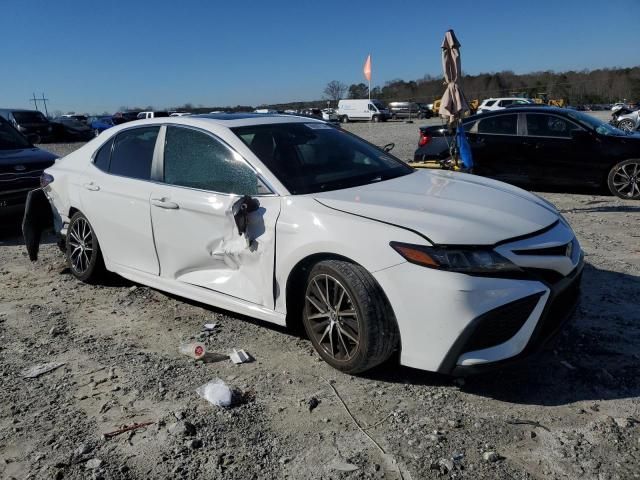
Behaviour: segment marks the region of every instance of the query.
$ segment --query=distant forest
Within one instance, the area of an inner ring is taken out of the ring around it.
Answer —
[[[570,105],[609,103],[620,101],[640,102],[640,66],[630,68],[609,68],[605,69],[559,72],[548,71],[517,74],[511,71],[473,75],[464,75],[462,79],[463,90],[469,100],[506,96],[526,96],[532,98],[545,93],[549,99],[563,99]],[[371,97],[385,101],[413,101],[430,103],[441,97],[444,90],[443,78],[427,75],[420,79],[408,81],[397,79],[386,82],[384,86],[372,87]],[[268,106],[276,109],[301,108],[312,106],[326,106],[327,98],[313,102],[293,102]],[[346,86],[345,98],[367,98],[368,91],[365,83]]]
[[[525,96],[531,98],[544,94],[550,99],[563,99],[568,105],[600,104],[620,101],[635,102],[640,101],[640,66],[629,68],[609,68],[605,69],[559,72],[548,71],[523,74],[516,74],[511,71],[473,75],[464,75],[462,79],[463,90],[469,100],[506,96]],[[250,111],[256,108],[270,108],[278,110],[311,108],[316,107],[336,106],[336,98],[367,98],[368,92],[367,85],[363,83],[347,85],[335,80],[329,83],[334,87],[334,94],[328,95],[326,89],[322,99],[311,101],[297,101],[275,104],[263,104],[255,107],[247,105],[206,107],[202,105],[187,104],[171,107],[170,110],[203,113],[213,111]],[[389,81],[383,85],[372,88],[371,97],[385,101],[412,101],[430,103],[441,97],[444,90],[442,77],[426,75],[422,79],[408,81],[397,79]],[[142,108],[122,106],[119,110],[154,110],[153,106]]]

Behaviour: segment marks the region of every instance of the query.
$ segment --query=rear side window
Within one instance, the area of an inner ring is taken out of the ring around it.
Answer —
[[[229,194],[250,195],[270,193],[260,182],[256,174],[239,155],[208,134],[193,129],[169,126],[166,135],[164,154],[164,182],[173,185]]]
[[[151,173],[151,167],[156,139],[159,131],[159,127],[154,126],[133,129],[122,132],[116,136],[111,158],[109,171],[113,174],[143,180],[149,180]]]
[[[501,115],[479,120],[478,133],[483,134],[510,135],[517,135],[517,114],[510,114],[508,115]]]
[[[496,100],[489,100],[484,102],[484,106],[491,106],[495,104]]]
[[[113,138],[100,148],[100,149],[94,158],[94,165],[101,170],[107,172],[109,171],[109,165],[111,153],[113,142]]]
[[[527,114],[527,128],[528,136],[554,137],[561,138],[571,138],[571,131],[581,128],[569,121],[553,115],[539,114]]]

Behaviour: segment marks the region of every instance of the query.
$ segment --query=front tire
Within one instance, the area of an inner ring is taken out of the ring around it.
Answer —
[[[84,282],[90,283],[94,283],[102,277],[105,271],[104,263],[99,244],[94,231],[87,218],[81,212],[76,212],[72,217],[69,224],[66,242],[66,255],[68,264],[72,274],[78,279]]]
[[[634,130],[635,124],[631,119],[622,119],[618,124],[618,128],[622,130],[627,132],[631,132]]]
[[[640,159],[629,159],[621,162],[615,165],[609,172],[607,180],[608,187],[612,194],[620,198],[638,200],[640,199]]]
[[[372,121],[375,123],[378,123],[380,121],[380,117],[376,115],[372,117]]]
[[[100,135],[100,130],[98,129],[94,129],[94,136],[97,137]]]
[[[394,315],[382,290],[368,271],[359,265],[337,260],[326,260],[318,263],[312,268],[308,277],[305,293],[303,313],[303,322],[305,330],[315,349],[324,360],[333,367],[346,373],[355,374],[371,369],[387,360],[399,343],[399,335]]]
[[[341,117],[340,121],[345,124],[349,122],[349,120],[348,116],[345,115]]]

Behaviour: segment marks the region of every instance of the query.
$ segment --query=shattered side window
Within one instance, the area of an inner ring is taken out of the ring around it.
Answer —
[[[189,128],[168,126],[166,136],[164,154],[164,182],[168,184],[222,193],[245,195],[254,195],[264,193],[264,187],[259,188],[260,181],[256,174],[239,155],[208,134]]]

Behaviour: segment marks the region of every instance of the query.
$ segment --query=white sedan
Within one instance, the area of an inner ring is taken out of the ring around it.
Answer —
[[[37,255],[38,194],[52,205],[54,224],[64,243],[71,271],[81,281],[96,282],[106,270],[157,289],[279,325],[302,325],[320,356],[338,370],[351,373],[363,372],[387,360],[397,350],[402,365],[450,374],[463,374],[523,356],[539,347],[561,327],[577,303],[584,256],[572,229],[552,205],[535,195],[509,185],[472,175],[445,171],[417,171],[360,138],[318,120],[287,115],[259,114],[218,114],[133,121],[110,129],[44,171],[41,190],[32,192],[23,225],[31,258]]]

